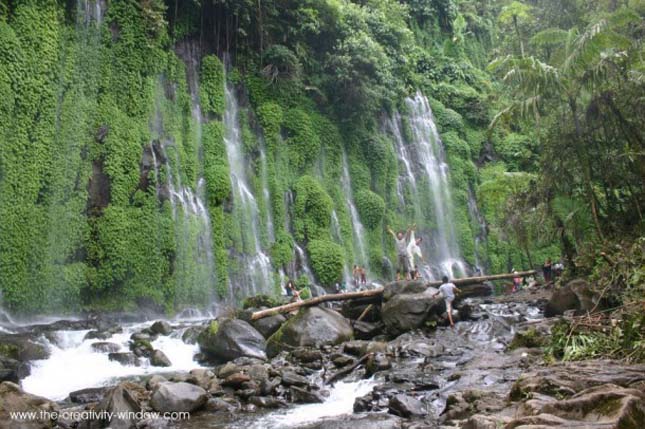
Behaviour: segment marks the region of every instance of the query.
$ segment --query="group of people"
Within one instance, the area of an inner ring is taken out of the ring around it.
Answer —
[[[352,273],[353,277],[353,283],[356,288],[360,285],[365,285],[367,284],[366,275],[366,271],[365,267],[357,265],[355,265],[354,264]]]
[[[394,237],[397,256],[397,260],[396,281],[404,279],[406,280],[417,279],[421,276],[417,265],[419,261],[423,261],[423,258],[420,246],[422,239],[421,237],[417,238],[415,236],[416,225],[410,225],[406,232],[400,231],[396,234],[388,225],[387,230]]]

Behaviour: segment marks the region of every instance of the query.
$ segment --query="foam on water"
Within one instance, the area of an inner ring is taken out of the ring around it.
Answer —
[[[55,333],[56,339],[53,343],[46,340],[51,353],[49,359],[33,361],[31,375],[21,382],[25,391],[54,400],[63,400],[71,391],[92,387],[99,387],[113,384],[120,378],[161,372],[188,371],[201,365],[193,360],[193,355],[198,352],[198,346],[185,344],[179,336],[161,336],[151,343],[154,348],[162,351],[170,360],[172,364],[170,367],[158,367],[150,366],[146,358],[141,360],[141,366],[126,366],[114,361],[110,361],[106,353],[95,352],[91,347],[93,343],[105,341],[96,339],[83,340],[88,331],[59,331]],[[120,352],[127,352],[129,339],[132,333],[150,324],[131,325],[121,333],[114,335],[106,341],[121,345]]]
[[[310,423],[323,418],[338,416],[353,413],[353,405],[356,398],[363,396],[369,393],[377,383],[372,379],[353,382],[339,382],[334,385],[330,392],[330,396],[323,403],[302,405],[291,409],[285,412],[270,414],[252,424],[250,428],[276,428],[299,427],[306,423]]]

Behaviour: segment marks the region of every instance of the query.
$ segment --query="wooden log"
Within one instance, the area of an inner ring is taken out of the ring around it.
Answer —
[[[253,313],[250,320],[255,320],[281,313],[285,313],[293,311],[301,307],[313,306],[324,302],[333,301],[349,300],[358,298],[382,295],[383,291],[383,287],[374,289],[362,291],[323,295],[317,297],[291,303],[276,307],[258,311]]]
[[[383,294],[383,286],[370,290],[341,293],[324,295],[271,308],[254,312],[251,317],[251,321],[281,313],[287,313],[303,307],[313,306],[324,302],[350,300],[360,298],[375,297]],[[454,279],[449,280],[456,285],[462,285],[473,284],[516,277],[524,277],[537,274],[535,270],[522,272],[502,274]],[[441,281],[426,282],[426,286],[432,287],[442,285]]]
[[[534,270],[529,270],[531,271],[526,271],[514,273],[509,273],[493,275],[480,276],[476,277],[469,277],[457,279],[448,280],[458,286],[463,285],[481,283],[489,281],[501,280],[506,279],[517,277],[527,277],[538,273]],[[426,283],[426,286],[433,286],[431,287],[439,286],[444,282],[440,281],[431,281]]]

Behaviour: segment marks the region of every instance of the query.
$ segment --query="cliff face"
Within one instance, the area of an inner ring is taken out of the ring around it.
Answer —
[[[192,5],[187,2],[101,1],[57,2],[15,2],[0,11],[0,283],[5,306],[28,312],[154,306],[170,311],[183,306],[235,301],[256,293],[277,294],[288,277],[300,285],[330,286],[351,280],[352,265],[365,266],[369,280],[388,280],[393,276],[394,248],[385,226],[402,229],[415,222],[426,259],[420,267],[425,276],[460,275],[478,269],[503,269],[522,260],[499,232],[487,229],[485,218],[500,216],[499,205],[511,186],[531,180],[528,174],[510,178],[489,165],[491,141],[484,132],[491,116],[485,96],[492,83],[478,67],[485,61],[492,29],[442,2],[430,2],[432,11],[388,1],[359,4],[330,1],[275,7],[240,4]],[[492,143],[510,137],[495,135]]]

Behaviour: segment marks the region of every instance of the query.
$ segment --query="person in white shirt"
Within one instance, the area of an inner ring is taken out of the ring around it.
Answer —
[[[409,262],[409,266],[412,280],[419,278],[420,276],[419,270],[417,266],[417,261],[415,261],[415,256],[418,261],[423,261],[423,258],[420,246],[419,245],[422,241],[421,237],[415,239],[415,231],[413,228],[410,233],[409,243],[407,247],[407,250]]]
[[[442,280],[443,284],[439,288],[439,290],[432,295],[433,297],[441,293],[444,299],[446,306],[446,310],[451,327],[454,327],[454,323],[452,317],[452,303],[455,298],[455,293],[462,293],[456,286],[456,285],[450,282],[447,276],[443,276]]]

